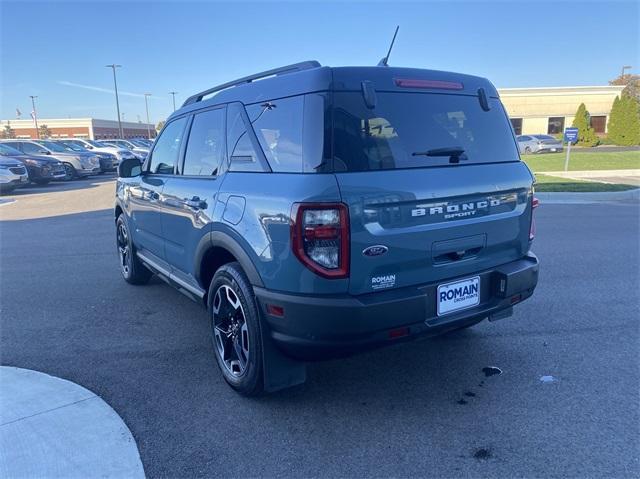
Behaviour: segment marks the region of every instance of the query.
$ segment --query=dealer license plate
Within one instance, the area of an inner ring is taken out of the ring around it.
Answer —
[[[472,307],[478,305],[480,301],[480,276],[475,277],[453,282],[439,285],[437,289],[437,312],[438,316],[444,315],[455,311]]]

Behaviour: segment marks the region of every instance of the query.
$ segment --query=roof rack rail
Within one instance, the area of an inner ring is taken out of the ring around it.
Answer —
[[[219,85],[191,96],[183,103],[183,107],[187,105],[201,101],[206,96],[219,91],[245,83],[249,83],[253,81],[271,76],[277,76],[319,67],[322,65],[319,62],[314,60],[310,60],[273,69],[251,75]]]

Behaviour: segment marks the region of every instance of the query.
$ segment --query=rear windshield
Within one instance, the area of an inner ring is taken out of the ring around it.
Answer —
[[[334,96],[333,133],[334,171],[359,171],[425,167],[455,164],[471,164],[518,161],[519,157],[510,124],[498,99],[489,99],[490,111],[484,111],[481,107],[478,97],[452,94],[377,92],[375,109],[368,108],[360,92],[336,92]]]

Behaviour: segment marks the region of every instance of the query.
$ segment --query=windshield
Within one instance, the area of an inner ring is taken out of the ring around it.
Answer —
[[[144,148],[148,148],[148,146],[144,141],[136,139],[133,139],[129,141],[134,144],[136,146]]]
[[[5,156],[10,156],[23,155],[23,153],[16,149],[10,146],[6,145],[0,143],[0,155]]]
[[[536,138],[542,140],[555,140],[555,138],[549,135],[532,135]]]
[[[483,110],[476,96],[446,94],[377,92],[376,108],[367,108],[360,92],[336,92],[334,96],[334,170],[339,171],[362,171],[449,165],[459,160],[461,165],[468,164],[520,161],[508,119],[498,99],[489,99],[491,108],[488,112]]]
[[[68,151],[69,150],[63,147],[63,146],[50,141],[39,141],[35,142],[52,151],[57,152],[63,153]]]
[[[94,147],[100,148],[104,146],[98,142],[93,140],[85,140],[87,143]]]
[[[87,151],[85,148],[75,143],[71,142],[60,142],[63,146],[70,150],[75,151]]]

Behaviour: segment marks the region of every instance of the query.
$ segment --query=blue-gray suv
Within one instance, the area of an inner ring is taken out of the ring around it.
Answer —
[[[487,79],[448,72],[389,67],[327,67],[310,61],[271,70],[221,85],[191,96],[167,121],[144,163],[132,158],[120,163],[115,212],[118,250],[122,275],[131,284],[144,284],[153,273],[208,309],[215,357],[226,381],[241,394],[252,395],[301,383],[305,380],[305,361],[340,356],[425,335],[438,334],[511,315],[513,306],[532,295],[538,280],[538,260],[529,250],[535,233],[533,175],[520,158],[512,128],[495,88]]]

